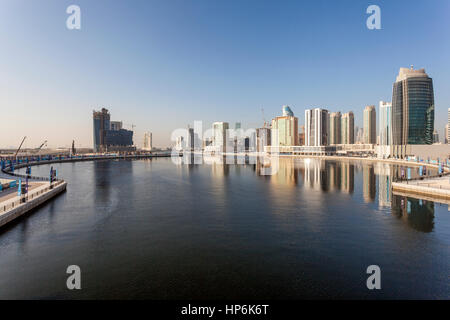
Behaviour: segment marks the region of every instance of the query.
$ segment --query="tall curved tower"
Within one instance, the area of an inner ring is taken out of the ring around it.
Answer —
[[[282,112],[283,116],[294,116],[294,114],[292,110],[291,110],[289,106],[285,105],[282,108]]]
[[[424,69],[415,70],[411,67],[410,69],[406,68],[400,68],[399,74],[393,86],[392,109],[392,145],[421,144],[433,144],[434,118],[434,96],[432,79],[426,74]]]

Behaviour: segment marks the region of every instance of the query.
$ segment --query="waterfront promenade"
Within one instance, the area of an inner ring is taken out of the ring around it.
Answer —
[[[439,201],[439,199],[450,200],[450,177],[448,176],[425,178],[422,180],[413,180],[397,182],[393,182],[392,185],[394,194],[408,194],[412,195],[425,196],[431,199],[436,199],[434,200]]]
[[[18,196],[17,193],[10,193],[0,198],[0,228],[8,223],[38,207],[47,201],[53,198],[57,195],[66,190],[67,182],[60,180],[50,184],[49,182],[45,183],[41,183],[33,182],[31,183],[27,194],[22,196]]]

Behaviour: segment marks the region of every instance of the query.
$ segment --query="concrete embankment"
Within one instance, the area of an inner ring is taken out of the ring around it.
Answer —
[[[392,187],[395,194],[401,193],[406,194],[422,196],[425,196],[432,199],[439,199],[450,200],[450,182],[448,176],[443,176],[445,177],[429,178],[422,180],[418,180],[399,182],[393,182]]]
[[[53,184],[52,189],[49,183],[46,183],[39,187],[28,193],[26,202],[23,202],[23,197],[16,196],[0,203],[0,227],[1,227],[17,218],[38,207],[50,199],[65,191],[68,184],[64,181],[58,181]]]

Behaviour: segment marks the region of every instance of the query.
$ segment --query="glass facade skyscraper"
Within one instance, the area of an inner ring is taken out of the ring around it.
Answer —
[[[282,112],[283,116],[294,116],[294,114],[290,107],[286,105],[285,104],[282,108]]]
[[[391,123],[392,113],[392,104],[388,102],[380,101],[379,106],[379,129],[380,141],[380,145],[391,145],[392,135],[392,127]]]
[[[417,144],[433,144],[434,118],[434,98],[432,78],[428,77],[424,69],[414,70],[411,66],[411,69],[405,68],[401,68],[393,87],[392,108],[392,144],[396,145]]]
[[[101,111],[93,111],[93,146],[94,152],[119,151],[132,151],[133,139],[133,131],[126,130],[121,128],[121,122],[113,121],[110,120],[110,114],[108,110],[102,107]]]
[[[94,152],[100,152],[100,146],[105,145],[105,141],[106,131],[110,129],[110,115],[107,109],[103,108],[102,107],[101,111],[93,111],[93,146]]]

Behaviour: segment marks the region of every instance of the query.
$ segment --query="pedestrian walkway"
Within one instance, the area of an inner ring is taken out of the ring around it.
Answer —
[[[12,188],[6,189],[0,192],[0,205],[1,207],[1,203],[18,196],[18,187],[16,187]],[[45,184],[42,182],[30,182],[29,181],[28,192],[30,192],[43,185]]]
[[[443,176],[441,177],[437,177],[413,180],[398,182],[393,182],[392,185],[394,193],[405,192],[414,194],[423,195],[433,198],[450,199],[450,176]]]

